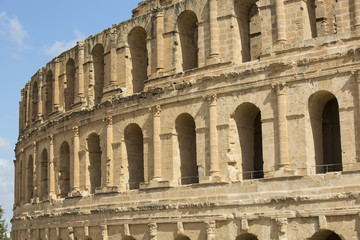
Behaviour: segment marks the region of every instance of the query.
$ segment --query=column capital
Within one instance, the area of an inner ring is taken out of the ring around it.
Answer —
[[[216,105],[217,99],[217,95],[215,94],[211,94],[206,96],[205,95],[205,99],[210,102],[210,105]]]
[[[74,128],[73,126],[73,131],[74,137],[79,137],[79,128],[80,127],[76,126]]]
[[[53,139],[54,141],[54,134],[53,136],[52,134],[48,136],[48,138],[50,145],[53,145],[54,144]]]
[[[150,112],[151,110],[154,117],[159,117],[161,113],[161,106],[159,105],[155,105],[151,107],[150,110]]]
[[[275,91],[277,95],[285,95],[286,93],[286,88],[287,84],[284,82],[279,82],[281,83],[272,84],[272,87]]]
[[[107,126],[112,126],[113,124],[113,120],[112,116],[109,115],[107,116],[102,120],[105,122],[106,122]]]
[[[77,44],[78,49],[80,50],[84,50],[85,48],[85,41],[78,41]]]

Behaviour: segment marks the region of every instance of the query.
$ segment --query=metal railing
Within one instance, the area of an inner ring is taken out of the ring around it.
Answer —
[[[318,174],[331,172],[335,172],[342,171],[342,164],[324,164],[320,165],[316,165],[315,167],[316,169],[316,173]]]
[[[246,180],[257,179],[264,178],[264,171],[262,170],[258,170],[254,171],[246,171],[239,174],[242,174],[242,179]]]
[[[199,183],[199,176],[186,176],[184,177],[180,177],[178,180],[178,184],[181,185],[187,185],[192,184]]]

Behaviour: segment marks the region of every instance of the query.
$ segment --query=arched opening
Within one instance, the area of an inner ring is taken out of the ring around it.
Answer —
[[[314,0],[306,2],[307,11],[305,12],[309,16],[305,19],[306,23],[306,27],[309,28],[309,31],[305,31],[305,39],[312,38],[329,35],[337,33],[336,10],[337,0]]]
[[[130,236],[126,236],[122,239],[125,240],[136,240],[134,237]]]
[[[53,75],[51,70],[49,70],[46,75],[46,79],[45,94],[45,110],[46,116],[48,116],[52,113],[53,107],[53,102],[52,97],[53,93],[52,88],[53,79]]]
[[[38,85],[36,81],[33,83],[32,94],[32,121],[36,121],[38,116],[38,101],[39,97],[38,92],[39,94],[38,89]]]
[[[27,102],[28,93],[26,90],[24,93],[24,103],[23,107],[24,111],[23,109],[24,115],[24,126],[26,126],[28,119],[27,113],[28,115]]]
[[[129,34],[128,38],[128,42],[130,50],[131,59],[132,65],[132,71],[131,69],[132,77],[133,93],[137,93],[143,91],[144,87],[144,83],[147,79],[148,56],[146,40],[147,36],[147,33],[145,29],[141,27],[135,27]]]
[[[240,146],[242,163],[243,179],[250,179],[263,178],[264,175],[263,170],[263,160],[262,137],[262,132],[261,113],[259,109],[254,104],[248,103],[243,103],[235,110],[234,117],[235,122],[236,122]]]
[[[253,0],[243,1],[237,0],[234,7],[235,9],[235,13],[237,17],[240,37],[240,41],[242,62],[252,61],[260,58],[261,50],[262,46],[261,25],[261,19],[259,14],[259,10],[256,4],[257,0]]]
[[[24,200],[24,181],[23,176],[24,178],[23,173],[23,163],[21,159],[20,161],[19,176],[19,181],[20,181],[19,185],[20,201],[20,202]]]
[[[95,189],[101,186],[101,157],[102,153],[100,145],[100,137],[96,133],[92,133],[88,138],[87,140],[89,159],[89,163],[90,163],[88,168],[90,180],[90,193],[95,193]]]
[[[140,183],[144,182],[144,170],[143,147],[143,134],[141,128],[136,124],[131,124],[125,128],[124,136],[127,154],[129,179],[128,185],[129,189],[138,189]]]
[[[185,10],[178,18],[178,30],[180,39],[180,43],[182,59],[182,67],[183,71],[184,71],[198,67],[198,32],[197,25],[198,21],[197,17],[193,11]]]
[[[43,197],[47,196],[48,194],[48,153],[46,149],[45,148],[42,152],[41,156],[40,169],[40,196]]]
[[[95,95],[95,99],[94,100],[95,104],[99,104],[101,101],[103,93],[104,81],[104,49],[102,45],[100,44],[96,44],[92,51],[93,59],[95,83],[94,90]]]
[[[66,80],[65,99],[65,109],[66,111],[70,110],[72,105],[74,104],[75,92],[75,63],[73,59],[69,59],[66,64]]]
[[[70,191],[70,149],[69,145],[66,141],[61,144],[60,151],[60,157],[58,167],[58,184],[59,190],[58,188],[58,193],[60,197],[66,197]]]
[[[313,235],[310,239],[311,240],[342,240],[339,235],[332,231],[328,230],[321,230]]]
[[[195,122],[193,118],[190,114],[184,113],[179,115],[175,121],[175,127],[177,135],[178,144],[180,157],[180,169],[181,177],[180,182],[182,185],[189,184],[198,183],[199,181],[197,163],[196,138],[196,127]]]
[[[236,237],[236,240],[258,240],[258,238],[254,235],[249,233],[246,233],[242,234]]]
[[[191,240],[188,236],[181,234],[180,234],[173,240]]]
[[[33,174],[34,168],[34,161],[32,155],[30,155],[28,160],[27,171],[27,200],[29,203],[32,198],[33,198],[34,190]]]
[[[337,99],[332,93],[325,91],[319,91],[311,96],[309,100],[309,111],[314,143],[314,149],[316,169],[316,173],[323,173],[337,171],[342,171],[342,157],[341,142],[340,127],[339,108]]]

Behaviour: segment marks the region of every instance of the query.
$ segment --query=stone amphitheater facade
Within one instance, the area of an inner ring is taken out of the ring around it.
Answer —
[[[12,221],[12,239],[73,240],[98,239],[149,240],[259,240],[278,239],[349,240],[360,239],[360,11],[359,0],[147,0],[139,3],[132,18],[77,43],[75,47],[59,55],[36,73],[21,91],[19,139],[16,147],[14,215]]]

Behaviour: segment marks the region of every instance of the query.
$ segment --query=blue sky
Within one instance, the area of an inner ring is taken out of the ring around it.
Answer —
[[[102,1],[86,0],[64,0],[60,1],[42,0],[0,0],[0,80],[1,84],[0,91],[0,194],[0,203],[5,211],[5,216],[10,228],[9,222],[12,216],[14,177],[13,163],[14,157],[14,148],[18,135],[18,109],[20,98],[20,92],[30,78],[42,67],[48,62],[62,52],[75,46],[77,40],[82,40],[111,26],[131,18],[131,10],[135,8],[140,0],[106,0]]]

